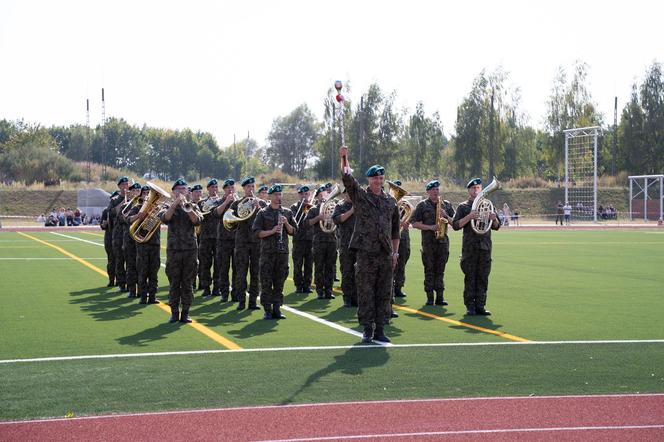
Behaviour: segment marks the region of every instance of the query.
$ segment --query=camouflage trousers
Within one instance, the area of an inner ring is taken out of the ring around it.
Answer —
[[[397,264],[394,271],[394,289],[401,289],[405,284],[405,271],[406,265],[410,257],[410,245],[409,241],[401,241],[399,247],[399,255],[398,259]]]
[[[113,239],[112,243],[113,247],[113,252],[115,264],[115,272],[116,284],[121,285],[126,284],[126,280],[125,257],[123,247],[122,232],[119,233],[119,238],[115,237],[118,235],[113,235]]]
[[[126,266],[126,281],[128,286],[132,286],[138,283],[138,279],[137,266],[136,243],[133,239],[129,238],[125,238],[123,246],[124,253]]]
[[[442,294],[445,288],[444,281],[444,273],[449,257],[449,241],[436,241],[423,244],[421,252],[424,269],[424,289],[426,293],[433,293],[434,289],[437,293]]]
[[[313,246],[313,251],[315,274],[316,292],[332,293],[333,285],[335,276],[337,255],[336,244],[335,242],[318,242],[314,241]]]
[[[160,266],[160,245],[142,244],[137,244],[136,248],[138,279],[138,287],[139,293],[143,295],[156,294],[158,287],[158,273]]]
[[[296,289],[305,289],[310,287],[312,282],[313,262],[313,248],[312,241],[308,241],[293,241],[292,257],[294,269],[293,276]]]
[[[355,279],[358,293],[358,321],[362,326],[367,327],[372,325],[381,326],[385,324],[390,315],[393,273],[392,268],[392,259],[389,253],[369,253],[359,250],[357,254],[356,273]]]
[[[110,234],[105,234],[104,241],[104,246],[107,257],[107,264],[106,268],[109,279],[111,282],[115,281],[115,267],[116,265],[113,250],[112,238]]]
[[[355,279],[355,265],[357,261],[357,251],[353,249],[343,248],[339,256],[341,271],[341,287],[344,299],[350,300],[353,304],[356,304],[358,300],[357,287]]]
[[[464,254],[461,263],[461,268],[464,274],[464,303],[467,309],[479,309],[484,308],[486,304],[488,285],[488,280],[491,269],[491,251],[483,250],[477,250],[470,254]]]
[[[216,238],[201,238],[199,245],[199,262],[198,275],[200,284],[202,288],[211,288],[213,281],[215,288],[217,287],[218,271],[218,265],[216,257],[217,251],[217,242]]]
[[[288,254],[282,253],[265,253],[260,256],[261,305],[283,305],[284,296],[283,291],[284,284],[289,272],[289,263]]]
[[[232,269],[232,274],[235,275],[235,262],[233,258],[235,246],[235,239],[230,240],[218,240],[217,243],[216,250],[217,254],[215,260],[218,270],[216,273],[217,275],[215,286],[219,288],[222,297],[227,297],[230,292],[230,278],[229,273]],[[237,301],[234,297],[233,301]]]
[[[187,308],[193,303],[193,292],[192,288],[194,273],[197,263],[197,249],[189,250],[167,250],[166,274],[169,280],[170,289],[169,290],[169,304],[172,308],[176,308],[181,304],[183,308]]]
[[[259,291],[260,243],[236,243],[236,245],[233,257],[235,264],[235,268],[233,278],[233,299],[241,301],[245,300],[247,289],[247,273],[249,273],[250,280],[249,285],[249,299],[252,303],[257,299]]]

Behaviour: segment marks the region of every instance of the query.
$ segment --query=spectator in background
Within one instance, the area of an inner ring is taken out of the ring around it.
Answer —
[[[65,211],[64,207],[61,207],[58,211],[57,215],[58,223],[59,226],[65,226],[66,217],[65,216]]]
[[[49,215],[45,222],[45,226],[47,227],[51,227],[59,225],[58,224],[58,219],[55,212],[53,210]]]
[[[564,225],[563,224],[563,214],[564,210],[563,209],[563,205],[561,201],[558,201],[558,203],[556,209],[556,214],[555,223],[557,226],[560,221],[560,226]]]
[[[75,208],[77,209],[73,211],[73,218],[72,225],[74,226],[78,226],[82,224],[81,212],[79,208]]]
[[[73,224],[74,213],[73,212],[70,208],[67,208],[65,212],[66,224],[68,226],[72,226]]]
[[[564,215],[565,225],[569,226],[571,221],[571,214],[572,208],[568,201],[567,201],[563,207],[563,211]]]
[[[507,203],[504,203],[503,205],[503,209],[502,209],[504,216],[504,224],[505,226],[509,226],[511,218],[511,211]]]
[[[512,220],[514,221],[514,225],[517,226],[519,226],[519,221],[520,215],[518,210],[519,209],[515,210],[512,216]]]
[[[45,214],[40,214],[37,219],[37,223],[41,224],[46,222],[46,219]]]

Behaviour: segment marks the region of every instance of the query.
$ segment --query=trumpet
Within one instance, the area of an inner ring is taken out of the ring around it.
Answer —
[[[313,203],[315,196],[314,192],[311,192],[311,196],[307,201],[303,200],[301,201],[297,211],[293,219],[295,220],[295,227],[299,227],[299,224],[305,219],[308,212],[313,206]]]

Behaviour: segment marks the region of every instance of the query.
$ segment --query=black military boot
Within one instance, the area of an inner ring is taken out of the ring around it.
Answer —
[[[351,306],[351,300],[349,296],[343,296],[343,307],[350,308]]]
[[[183,323],[190,323],[193,321],[192,320],[189,316],[189,307],[183,307],[183,309],[180,318],[180,322]]]
[[[391,342],[389,338],[384,334],[384,329],[382,325],[379,326],[377,325],[374,332],[373,336],[373,340],[380,342],[387,343]]]
[[[402,298],[406,297],[406,294],[402,292],[401,288],[396,288],[395,286],[394,295],[394,296],[398,298]]]
[[[130,285],[132,286],[128,286],[129,290],[129,292],[127,296],[127,298],[137,298],[136,287],[135,285]]]
[[[174,323],[178,321],[179,319],[179,309],[176,307],[171,307],[171,316],[169,320],[169,323]]]
[[[373,331],[373,326],[365,326],[363,331],[362,342],[363,343],[368,344],[372,343],[374,330]]]
[[[159,302],[156,298],[156,293],[150,293],[148,297],[148,304],[158,304]]]
[[[390,318],[397,318],[399,317],[398,313],[397,313],[392,309],[390,309]]]
[[[305,286],[303,289],[303,293],[309,294],[314,292],[313,291],[310,286]]]
[[[260,310],[260,308],[257,304],[256,299],[252,300],[250,298],[248,306],[249,311],[250,310]]]
[[[272,318],[277,320],[286,319],[286,316],[283,315],[280,310],[280,305],[278,304],[273,304],[272,314]]]
[[[119,284],[118,287],[119,290],[118,291],[122,293],[125,292],[127,292],[127,288],[126,284]]]
[[[113,278],[110,278],[109,280],[109,284],[108,282],[107,287],[113,287],[115,286],[115,282]]]
[[[221,303],[224,303],[228,301],[229,297],[228,293],[221,293],[220,296],[221,299],[220,300]]]
[[[263,306],[264,310],[264,314],[263,319],[268,320],[274,319],[273,318],[272,309],[272,305],[270,304],[264,304]]]
[[[490,316],[491,314],[491,312],[487,310],[483,307],[477,307],[476,310],[475,309],[477,315],[486,316]]]
[[[240,310],[244,310],[246,305],[245,304],[245,300],[242,300],[238,302],[237,310],[240,311]]]
[[[205,297],[210,297],[211,295],[211,293],[209,287],[205,287],[203,290],[202,296]]]
[[[436,292],[435,306],[436,305],[446,306],[449,304],[448,303],[444,298],[443,292],[442,291],[440,292]]]
[[[211,295],[211,296],[215,297],[213,296],[220,296],[220,290],[217,288],[213,288]]]
[[[141,291],[139,304],[147,304],[147,294]]]
[[[325,299],[325,295],[323,291],[318,289],[316,290],[317,294],[317,299]]]
[[[429,292],[426,294],[427,298],[426,305],[430,305],[428,306],[434,305],[434,300],[433,293],[431,292]]]
[[[325,292],[325,299],[335,299],[335,297],[330,289]]]

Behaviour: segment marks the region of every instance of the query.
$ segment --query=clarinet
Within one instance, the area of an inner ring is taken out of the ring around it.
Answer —
[[[278,218],[279,234],[277,242],[277,250],[280,252],[285,252],[286,248],[286,246],[283,239],[283,224],[282,219],[283,213],[283,209],[280,204],[278,211]]]

